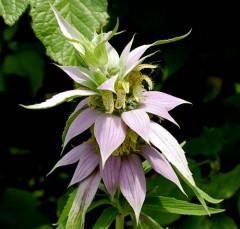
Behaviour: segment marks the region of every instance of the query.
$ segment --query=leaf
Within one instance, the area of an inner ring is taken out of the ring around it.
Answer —
[[[149,216],[143,213],[141,213],[140,216],[140,221],[139,219],[140,223],[139,223],[140,225],[136,227],[138,228],[137,229],[143,228],[146,229],[163,229],[156,221]],[[143,226],[140,226],[141,224]]]
[[[190,154],[194,155],[198,155],[199,154],[208,156],[217,154],[221,151],[223,143],[223,135],[224,133],[222,128],[210,128],[204,127],[201,133],[198,137],[188,139],[188,140],[184,147],[184,150]]]
[[[5,23],[10,26],[14,25],[18,20],[21,15],[23,14],[26,9],[28,5],[28,0],[17,1],[15,0],[1,0],[0,3],[0,16],[2,16],[4,20]]]
[[[232,197],[240,188],[240,182],[239,178],[240,170],[240,165],[238,165],[231,171],[226,173],[218,174],[214,174],[209,178],[211,178],[209,182],[208,181],[206,185],[204,185],[204,189],[208,191],[208,193],[212,193],[213,194],[217,197],[223,199],[227,199]]]
[[[145,162],[144,160],[142,164],[143,168],[145,174],[151,171],[152,169],[151,165],[150,164],[146,159]]]
[[[203,206],[201,205],[190,203],[182,200],[178,200],[174,198],[166,197],[147,197],[145,201],[143,206],[142,211],[146,213],[150,210],[154,210],[159,212],[159,213],[163,212],[167,213],[171,213],[187,215],[199,215],[199,216],[208,214],[205,210]],[[209,208],[208,206],[208,211],[212,214],[219,213],[224,211],[223,209]]]
[[[232,218],[226,215],[222,214],[220,215],[215,215],[212,217],[211,218],[207,217],[197,217],[195,216],[187,217],[180,226],[179,228],[182,229],[193,229],[191,228],[198,229],[238,229],[238,227],[237,225]]]
[[[41,87],[44,79],[44,62],[41,56],[36,51],[28,50],[27,51],[23,51],[19,53],[11,55],[7,55],[4,60],[3,65],[3,70],[5,75],[17,75],[26,78],[29,82],[31,86],[33,95],[34,96]]]
[[[35,31],[36,35],[42,42],[47,49],[47,53],[54,61],[66,66],[71,65],[83,65],[83,62],[79,55],[72,45],[62,36],[60,34],[58,25],[53,13],[47,0],[32,0],[30,4],[31,4],[31,14],[33,22],[33,30]],[[85,36],[89,39],[93,37],[93,33],[98,29],[104,24],[105,24],[108,17],[107,10],[107,0],[100,0],[96,1],[90,0],[64,0],[62,1],[55,1],[54,5],[62,16],[79,31],[81,31],[81,34]]]
[[[108,229],[110,225],[111,225],[113,221],[117,216],[119,214],[118,209],[113,207],[108,207],[110,208],[106,208],[102,213],[95,224],[94,225],[92,229]]]
[[[50,224],[50,220],[38,209],[40,203],[39,203],[37,199],[33,197],[32,193],[27,191],[13,188],[8,188],[4,190],[1,188],[0,205],[0,227],[3,228],[10,228],[8,229],[15,228],[21,229],[32,228],[37,228],[44,224]]]
[[[68,215],[72,206],[72,204],[76,195],[77,191],[77,188],[75,188],[69,195],[69,197],[67,201],[65,206],[64,207],[58,220],[58,223],[56,224],[60,225],[64,223],[66,223],[66,221],[68,217]]]
[[[101,199],[97,201],[93,201],[87,210],[87,212],[88,212],[99,206],[109,204],[111,204],[111,201],[108,199]]]

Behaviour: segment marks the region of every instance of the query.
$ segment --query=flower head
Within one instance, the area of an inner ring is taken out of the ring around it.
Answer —
[[[142,70],[148,68],[153,69],[157,66],[141,63],[152,54],[142,57],[146,50],[153,46],[178,40],[187,36],[188,34],[172,39],[158,41],[147,45],[143,45],[131,50],[134,36],[119,55],[109,42],[110,38],[115,35],[118,28],[118,23],[112,32],[95,34],[91,41],[86,38],[74,28],[60,15],[56,9],[52,6],[53,11],[63,35],[76,49],[85,61],[87,67],[77,66],[58,66],[80,85],[77,89],[63,92],[40,104],[25,106],[30,109],[42,109],[52,107],[61,103],[80,96],[88,96],[81,100],[69,120],[69,124],[66,129],[63,141],[63,149],[73,138],[87,130],[91,130],[92,136],[87,142],[81,143],[66,154],[58,161],[54,168],[78,162],[77,166],[71,181],[69,185],[79,184],[79,191],[75,198],[78,208],[74,205],[71,209],[80,209],[83,216],[92,200],[102,179],[110,195],[114,197],[117,188],[119,187],[123,195],[131,206],[135,214],[137,221],[146,195],[146,183],[142,165],[142,159],[146,159],[155,171],[174,183],[184,192],[179,180],[172,167],[173,166],[190,185],[195,187],[195,183],[188,166],[184,151],[173,136],[159,124],[151,120],[152,115],[162,120],[167,120],[178,125],[168,112],[177,106],[189,102],[162,92],[152,91],[153,84],[150,78]],[[82,197],[87,189],[89,193],[86,197]]]

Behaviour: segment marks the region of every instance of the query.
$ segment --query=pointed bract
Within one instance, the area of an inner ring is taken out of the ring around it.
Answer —
[[[163,107],[168,111],[172,110],[173,109],[177,106],[183,104],[191,104],[191,103],[187,101],[174,96],[170,95],[166,93],[154,91],[145,91],[147,92],[143,92],[144,99],[144,103],[154,103]]]
[[[101,165],[100,168],[100,170],[101,176],[108,191],[112,197],[113,197],[116,191],[117,187],[119,183],[119,178],[121,162],[121,158],[118,156],[113,156],[111,155],[107,160],[105,165],[103,170]]]
[[[154,170],[163,176],[177,185],[182,192],[186,195],[186,194],[183,189],[177,176],[170,164],[163,155],[154,148],[150,146],[146,146],[141,149],[140,153],[150,164]]]
[[[188,167],[188,163],[183,150],[177,141],[170,133],[157,123],[151,122],[150,125],[150,142],[158,148],[164,155],[171,164],[174,165],[177,170],[195,187],[195,183],[193,179],[192,174],[189,169]]]
[[[120,176],[120,188],[122,193],[129,203],[133,209],[136,217],[136,221],[138,222],[142,206],[145,199],[146,191],[146,185],[145,176],[143,171],[142,164],[140,158],[136,155],[132,155],[122,159],[121,165]]]
[[[95,81],[94,82],[94,78],[89,70],[85,68],[78,66],[62,66],[56,65],[60,68],[66,73],[76,82],[81,85],[86,87],[94,91],[96,90],[97,85]]]
[[[92,126],[99,115],[99,113],[97,110],[90,108],[86,108],[77,116],[71,124],[69,128],[64,142],[63,147],[64,148],[69,141],[76,136],[80,134],[86,130],[91,126]]]
[[[122,113],[121,117],[126,124],[140,136],[147,142],[149,142],[150,121],[150,119],[146,112],[144,110],[138,109],[137,110],[133,110],[125,112]]]
[[[94,126],[94,134],[96,138],[97,142],[99,146],[101,155],[103,168],[105,163],[108,158],[113,152],[115,150],[121,145],[124,140],[126,135],[127,129],[126,125],[123,122],[120,117],[113,115],[105,114],[101,114],[97,119]]]
[[[80,156],[80,159],[78,164],[76,168],[73,176],[69,185],[70,186],[78,182],[80,182],[88,176],[90,175],[100,162],[100,156],[96,151],[93,145],[94,144],[88,144],[88,147],[84,150]]]
[[[159,106],[159,104],[147,102],[142,102],[141,107],[139,107],[149,113],[151,113],[155,115],[159,116],[169,121],[170,121],[179,127],[179,126],[176,121],[175,121],[164,107]]]
[[[76,162],[80,159],[80,155],[90,146],[87,144],[82,144],[75,147],[63,156],[57,163],[53,168],[47,175],[48,175],[54,171],[57,168],[61,166],[63,166],[75,163]]]
[[[91,174],[79,184],[78,190],[68,215],[67,223],[66,224],[66,228],[83,228],[84,226],[85,215],[87,211],[87,210],[91,203],[95,195],[100,183],[101,179],[100,173],[99,171],[95,171]]]

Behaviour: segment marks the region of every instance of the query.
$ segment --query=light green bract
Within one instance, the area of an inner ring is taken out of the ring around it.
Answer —
[[[95,31],[92,39],[87,38],[66,21],[53,6],[51,6],[63,37],[75,48],[84,61],[85,66],[57,66],[65,72],[80,86],[76,89],[60,93],[42,103],[23,107],[30,109],[42,109],[49,108],[78,97],[87,96],[83,101],[82,99],[68,120],[63,136],[63,149],[76,136],[90,129],[92,135],[87,141],[76,146],[63,156],[56,164],[50,173],[58,167],[79,162],[69,185],[79,184],[78,189],[67,219],[66,228],[83,228],[86,211],[91,203],[102,180],[114,203],[119,200],[115,198],[117,189],[121,192],[132,208],[134,212],[127,212],[135,217],[137,224],[141,218],[141,211],[146,195],[146,182],[141,159],[145,158],[154,170],[172,182],[186,195],[174,170],[180,175],[188,186],[192,188],[207,213],[210,214],[205,201],[216,203],[222,201],[213,199],[197,187],[189,169],[185,153],[175,138],[159,124],[151,120],[153,114],[162,120],[167,120],[178,125],[168,112],[180,104],[190,104],[189,102],[162,92],[152,91],[153,83],[149,76],[145,75],[142,70],[147,69],[153,69],[157,66],[142,63],[143,61],[154,53],[142,57],[146,50],[151,47],[180,40],[186,37],[190,33],[171,39],[157,41],[151,44],[143,45],[131,50],[134,37],[125,47],[120,55],[111,45],[109,41],[118,31],[118,20],[113,31],[97,34]],[[118,207],[119,215],[125,216],[126,209]]]

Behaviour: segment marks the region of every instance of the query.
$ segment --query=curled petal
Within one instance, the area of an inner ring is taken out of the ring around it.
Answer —
[[[125,112],[123,112],[121,116],[124,122],[133,130],[147,142],[149,142],[149,137],[150,123],[150,119],[146,112],[144,110],[138,109],[137,110],[133,110]]]
[[[177,141],[170,133],[157,123],[151,122],[150,125],[150,142],[158,148],[164,155],[171,164],[174,165],[177,170],[194,186],[196,186],[192,176],[192,174],[188,167],[188,163],[183,150]]]
[[[68,215],[67,223],[66,224],[66,228],[84,228],[84,221],[86,212],[92,201],[96,193],[100,183],[101,179],[100,172],[96,170],[92,173],[85,179],[79,184],[78,190],[75,197]]]
[[[102,160],[102,162],[103,168],[105,163],[108,158],[113,152],[115,150],[121,145],[124,140],[126,135],[127,129],[126,125],[123,122],[120,117],[113,115],[105,114],[101,114],[96,120],[94,128],[94,133],[99,146]]]
[[[47,175],[48,175],[54,171],[57,168],[61,166],[63,166],[75,163],[76,162],[80,159],[80,155],[89,148],[89,144],[82,144],[75,147],[71,150],[64,156],[60,159],[54,167]]]
[[[133,209],[136,217],[136,221],[138,222],[140,212],[145,198],[146,192],[146,183],[144,174],[141,161],[139,157],[136,155],[131,155],[133,156],[128,156],[122,159],[121,165],[120,176],[120,188],[122,193],[129,203]]]
[[[64,140],[63,149],[69,141],[76,136],[80,134],[86,130],[91,126],[92,126],[99,114],[97,111],[91,108],[86,108],[77,116],[71,124],[66,135],[65,142]]]
[[[95,168],[96,168],[100,161],[100,157],[98,153],[96,153],[96,151],[93,145],[94,144],[88,144],[88,146],[85,151],[84,150],[80,156],[80,159],[73,176],[69,185],[70,186],[76,183],[81,181],[91,174]]]
[[[117,187],[119,183],[119,176],[120,172],[121,158],[118,156],[112,156],[112,154],[107,160],[104,169],[101,168],[103,166],[100,166],[101,176],[108,191],[112,197],[113,197],[116,191]]]
[[[185,193],[176,174],[170,164],[163,155],[154,148],[150,146],[146,146],[141,149],[141,154],[150,164],[154,170],[177,185],[181,191],[185,194]]]
[[[187,104],[191,104],[191,103],[180,98],[176,97],[173,96],[166,93],[154,91],[145,91],[147,92],[143,92],[144,100],[145,103],[150,103],[154,104],[154,103],[159,105],[163,107],[168,111],[172,110],[173,109],[177,106],[185,103]]]
[[[179,127],[179,126],[176,121],[175,121],[164,107],[159,106],[159,104],[147,102],[142,102],[141,107],[141,109],[145,110],[145,111],[161,117],[169,121],[170,121],[175,124]]]

